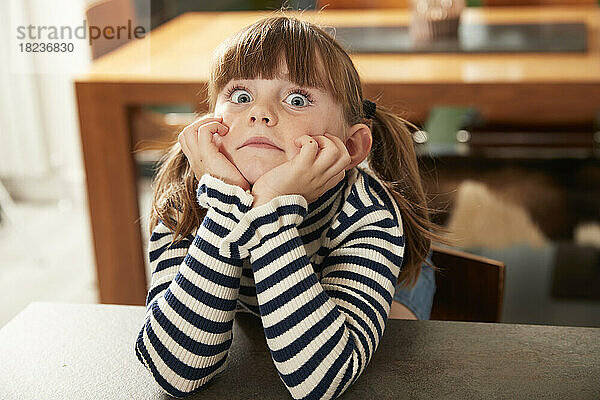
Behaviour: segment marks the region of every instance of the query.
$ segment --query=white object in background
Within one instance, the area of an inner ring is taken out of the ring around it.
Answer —
[[[44,200],[77,202],[84,201],[85,183],[75,93],[73,86],[73,75],[66,69],[60,73],[49,73],[51,68],[56,71],[57,66],[43,65],[31,66],[17,74],[8,63],[0,63],[0,159],[0,177],[14,198],[38,201]],[[38,0],[18,1],[0,1],[0,29],[2,40],[0,40],[0,57],[4,60],[10,60],[10,39],[17,33],[10,28],[16,24],[42,26],[55,24],[75,27],[84,20],[87,0],[60,0],[64,7],[57,3]],[[88,43],[70,56],[77,58],[77,65],[87,69],[91,59]],[[40,73],[26,73],[30,68],[40,68]],[[19,18],[11,20],[11,15]],[[54,55],[62,59],[63,55]]]
[[[10,195],[0,179],[0,213],[2,217],[0,221],[0,227],[7,224],[16,232],[17,237],[25,238],[29,236],[22,230],[22,225],[17,222],[24,220],[23,216],[13,201]],[[19,240],[17,246],[21,247],[22,254],[28,254],[31,249],[27,247],[27,240]]]
[[[432,41],[441,38],[457,38],[461,14],[465,7],[465,0],[411,0],[411,22],[409,28],[409,33],[414,43],[420,43]]]
[[[19,211],[18,210],[10,195],[0,180],[0,212],[3,216],[3,220],[5,219],[12,225],[16,227],[17,225],[14,221],[21,220]]]
[[[574,230],[574,240],[577,245],[584,246],[591,246],[595,247],[600,248],[600,221],[588,221],[590,222],[581,223],[576,226]]]

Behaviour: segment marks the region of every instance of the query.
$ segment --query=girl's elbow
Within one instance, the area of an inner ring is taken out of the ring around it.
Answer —
[[[165,385],[157,381],[157,383],[162,391],[169,396],[182,399],[182,398],[186,398],[199,391],[202,390],[205,385],[205,383],[198,386],[193,386],[188,389],[184,390],[180,390],[175,388],[169,384]]]
[[[199,391],[211,380],[225,368],[225,363],[221,363],[220,367],[215,369],[216,365],[211,368],[202,368],[205,369],[210,369],[209,373],[203,373],[193,379],[190,376],[190,379],[183,377],[173,369],[169,368],[166,364],[162,364],[162,367],[153,362],[144,345],[143,341],[137,340],[135,347],[136,355],[138,359],[151,374],[154,380],[163,392],[173,397],[180,398],[184,398]]]
[[[172,371],[168,371],[162,376],[157,369],[148,368],[152,374],[155,382],[162,391],[170,396],[177,398],[185,398],[203,389],[206,385],[214,376],[213,374],[197,381],[187,381]]]

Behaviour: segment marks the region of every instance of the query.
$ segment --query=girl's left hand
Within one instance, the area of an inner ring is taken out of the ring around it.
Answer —
[[[298,138],[294,142],[300,149],[299,153],[290,160],[274,168],[263,175],[255,182],[252,188],[254,199],[253,208],[266,203],[278,196],[290,194],[298,194],[303,196],[308,203],[315,201],[323,194],[340,182],[345,177],[345,170],[352,160],[342,140],[331,134],[325,133],[324,135],[314,136],[304,135]]]

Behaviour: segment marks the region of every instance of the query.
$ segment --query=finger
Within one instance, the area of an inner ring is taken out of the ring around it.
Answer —
[[[339,155],[339,150],[335,143],[330,139],[322,135],[313,137],[318,141],[320,150],[315,161],[315,167],[322,173],[331,168],[332,165],[334,165]]]
[[[198,131],[202,129],[203,130],[208,130],[211,134],[215,134],[216,133],[222,136],[223,136],[228,133],[229,129],[229,127],[221,122],[222,121],[210,121],[204,124],[203,124],[198,127]]]
[[[326,182],[323,186],[326,188],[324,192],[325,192],[336,186],[345,176],[345,170],[343,170],[336,174],[328,180]]]
[[[197,129],[200,125],[210,122],[215,121],[219,122],[223,121],[221,116],[215,117],[212,116],[212,114],[207,114],[203,116],[195,120],[195,121],[183,128],[183,131],[190,130],[188,131],[193,131]]]
[[[345,151],[343,150],[347,151],[346,147],[342,140],[338,137],[334,135],[327,132],[326,133],[325,131],[324,136],[331,140],[342,153]]]
[[[322,174],[326,177],[334,177],[341,173],[343,174],[348,168],[347,167],[350,163],[350,156],[348,155],[344,155],[346,156],[341,156],[340,159],[335,162],[333,166],[332,166],[326,171]]]
[[[212,134],[217,133],[221,135],[225,135],[229,130],[229,127],[217,121],[213,121],[206,123],[198,127],[198,132],[203,131],[201,132],[208,133],[212,136]]]
[[[314,136],[304,135],[295,140],[294,143],[298,146],[299,144],[301,148],[299,153],[297,156],[302,163],[312,163],[319,149],[319,145]]]
[[[343,168],[347,170],[347,167],[351,164],[352,160],[349,153],[347,148],[342,139],[334,135],[325,132],[325,136],[331,139],[337,146],[339,150],[339,157],[337,158],[336,165],[333,166],[334,169],[339,169]]]
[[[351,160],[347,150],[341,139],[329,134],[322,135],[324,148],[322,151],[322,155],[320,154],[315,162],[315,167],[319,168],[319,172],[325,182],[339,175],[344,176],[341,172],[345,171],[347,166]]]
[[[198,128],[204,124],[212,122],[218,122],[222,121],[222,117],[217,117],[217,118],[205,116],[195,121],[191,124],[187,126],[181,131],[180,136],[182,135],[186,137],[186,139],[190,139],[189,136],[196,137]],[[189,140],[187,143],[189,148],[190,143]]]
[[[197,139],[199,146],[205,148],[216,145],[213,141],[213,136],[215,133],[221,135],[219,136],[224,136],[230,130],[227,126],[217,121],[213,121],[200,126],[197,133]]]
[[[181,147],[181,149],[189,166],[193,168],[193,156],[187,144],[186,140],[186,136],[181,133],[180,132],[179,139],[179,143]]]

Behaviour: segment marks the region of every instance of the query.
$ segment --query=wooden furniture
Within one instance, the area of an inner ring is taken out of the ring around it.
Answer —
[[[95,61],[89,72],[78,77],[75,83],[79,112],[82,144],[101,303],[144,304],[147,285],[139,217],[136,172],[131,150],[135,145],[130,129],[129,109],[145,104],[189,103],[199,111],[205,110],[204,95],[209,74],[209,55],[220,42],[241,28],[271,13],[265,12],[238,12],[234,13],[187,13],[153,30],[146,39],[133,41]],[[362,77],[365,97],[375,99],[415,123],[422,123],[433,105],[475,105],[487,120],[532,123],[586,122],[594,120],[600,104],[600,8],[593,7],[574,7],[468,8],[463,15],[465,23],[570,22],[585,21],[588,27],[589,52],[573,54],[420,54],[354,54],[352,58]],[[323,25],[342,26],[409,24],[409,10],[386,9],[291,13]]]
[[[600,357],[600,328],[564,327],[536,325],[491,324],[439,321],[414,321],[390,320],[375,354],[364,372],[343,395],[343,399],[400,399],[409,398],[432,399],[509,398],[530,399],[554,397],[564,399],[595,400],[600,390],[600,369],[597,362]],[[128,306],[45,303],[32,303],[0,330],[0,397],[8,399],[163,399],[167,398],[135,355],[134,344],[144,320],[145,308]],[[289,399],[290,395],[278,376],[265,341],[263,329],[259,319],[251,315],[238,313],[234,322],[233,342],[229,351],[227,368],[201,391],[187,398],[191,400],[252,399]]]
[[[435,320],[468,321],[475,322],[500,322],[503,300],[505,269],[504,263],[451,248],[432,245],[432,263],[441,270],[435,273],[436,289],[430,319]],[[407,311],[405,305],[393,300],[390,315],[390,319],[416,319],[413,313]]]
[[[160,144],[167,135],[175,132],[175,127],[166,123],[164,114],[141,107],[132,107],[129,111],[131,135],[135,143],[134,151],[143,150],[151,150],[157,147],[164,148],[164,143],[161,147]],[[131,0],[101,0],[93,3],[86,9],[86,18],[88,26],[104,27],[113,26],[126,26],[129,19],[133,26],[137,25],[135,11]],[[90,42],[91,53],[94,60],[112,51],[133,39],[122,38],[122,40],[108,39],[102,36]]]
[[[500,322],[503,300],[505,269],[504,263],[498,261],[456,250],[434,246],[432,257],[433,264],[442,270],[436,273],[436,290],[430,320],[444,320],[490,322]]]

